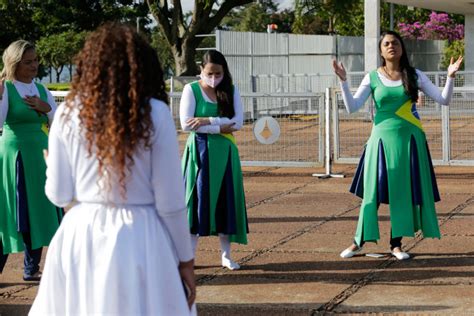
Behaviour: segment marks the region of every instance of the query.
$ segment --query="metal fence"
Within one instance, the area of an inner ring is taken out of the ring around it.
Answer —
[[[64,101],[65,99],[65,98],[69,92],[67,91],[51,91],[52,94],[54,98],[57,105],[58,105]]]
[[[239,132],[235,133],[241,159],[243,166],[289,166],[300,167],[319,166],[323,164],[324,156],[323,138],[324,132],[323,116],[324,110],[324,94],[304,93],[285,94],[247,93],[242,93],[241,97],[244,108],[244,126]],[[265,116],[270,116],[278,122],[280,129],[280,136],[276,142],[268,145],[261,144],[254,135],[254,125],[257,120]],[[170,97],[170,106],[178,131],[178,136],[181,148],[183,148],[188,134],[180,131],[179,112],[180,93],[172,93]]]
[[[236,32],[217,30],[216,35],[216,48],[225,55],[235,82],[243,92],[308,92],[305,84],[300,91],[285,89],[267,91],[257,90],[249,79],[253,76],[269,74],[275,75],[286,74],[321,73],[332,74],[332,58],[343,62],[347,70],[352,72],[364,70],[364,38],[360,37],[271,33]],[[407,40],[405,44],[411,61],[421,69],[425,71],[438,71],[440,62],[443,55],[445,41],[433,41]],[[296,76],[289,80],[287,84],[295,84],[300,78]],[[310,91],[323,92],[325,88]],[[280,86],[278,82],[276,87]]]
[[[305,93],[309,92],[324,93],[326,88],[338,87],[339,83],[337,78],[332,71],[331,73],[313,73],[291,74],[261,74],[251,76],[251,84],[253,88],[252,92],[283,93],[294,93],[301,92]],[[472,87],[474,97],[474,72],[470,71],[459,71],[456,76],[454,86],[463,88]],[[438,87],[444,87],[447,76],[447,72],[424,72],[431,81]],[[351,88],[357,88],[360,84],[366,73],[364,72],[349,72],[347,75],[348,83]]]
[[[324,138],[326,134],[331,135],[331,157],[334,162],[343,163],[357,163],[364,145],[370,134],[372,126],[372,113],[369,99],[364,109],[350,115],[346,112],[340,91],[336,88],[329,88],[328,92],[300,91],[241,93],[244,110],[244,126],[241,131],[237,132],[236,136],[243,165],[262,166],[321,166],[325,160],[325,147]],[[418,109],[427,137],[434,163],[438,165],[474,165],[474,90],[468,86],[474,79],[474,74],[461,72],[455,82],[455,90],[450,106],[440,106],[428,97],[421,95]],[[254,125],[257,120],[266,116],[273,117],[279,123],[281,132],[279,140],[270,145],[265,145],[258,142],[254,134]],[[172,92],[170,96],[170,107],[177,127],[180,144],[183,149],[187,134],[180,131],[179,112],[180,92]],[[446,78],[444,73],[428,73],[434,83],[443,86]],[[351,81],[351,86],[357,87],[364,73],[351,73],[349,77]],[[331,110],[331,127],[326,130],[324,119],[326,108]],[[329,76],[317,83],[321,87],[328,82],[335,82],[334,75]],[[67,92],[52,92],[58,102],[62,101]],[[189,77],[187,81],[196,80]]]
[[[449,106],[441,106],[427,96],[422,97],[417,107],[427,139],[430,148],[431,156],[435,165],[474,165],[474,100],[472,96],[472,90],[468,88],[456,87]],[[372,108],[370,99],[361,111],[349,115],[346,111],[343,103],[341,90],[332,88],[331,93],[332,134],[334,162],[351,163],[357,163],[363,148],[372,128]]]

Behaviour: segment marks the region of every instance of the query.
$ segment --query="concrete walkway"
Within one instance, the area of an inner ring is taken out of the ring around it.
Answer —
[[[311,315],[335,313],[361,314],[372,313],[395,314],[419,314],[474,315],[474,168],[448,167],[436,167],[442,201],[436,204],[443,238],[439,240],[425,240],[420,237],[404,239],[404,249],[412,253],[413,259],[401,262],[389,256],[389,219],[387,207],[381,207],[379,220],[382,238],[378,244],[367,244],[362,254],[350,259],[339,259],[339,252],[351,243],[358,215],[360,200],[347,192],[355,166],[338,165],[334,171],[344,173],[347,177],[343,179],[319,179],[311,177],[311,173],[323,171],[314,169],[244,168],[244,175],[250,227],[249,244],[233,246],[233,258],[243,266],[240,271],[229,271],[220,267],[218,238],[203,238],[197,248],[196,273],[198,281],[198,308],[201,315]],[[0,315],[26,315],[37,290],[37,285],[21,281],[22,256],[17,254],[10,257],[4,274],[0,276]],[[368,257],[366,253],[384,254],[381,258]]]

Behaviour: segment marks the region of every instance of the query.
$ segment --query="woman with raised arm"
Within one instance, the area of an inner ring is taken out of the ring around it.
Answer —
[[[235,139],[232,133],[241,129],[243,124],[243,112],[239,93],[232,80],[225,57],[219,52],[215,50],[210,50],[204,55],[201,67],[201,80],[185,85],[180,105],[180,116],[181,126],[184,131],[190,132],[182,160],[182,166],[186,183],[186,201],[188,209],[188,217],[192,238],[193,249],[196,250],[199,237],[214,235],[219,235],[221,250],[221,262],[223,266],[231,270],[240,269],[239,264],[232,260],[230,254],[230,242],[247,244],[248,227],[242,176],[240,161]]]
[[[360,252],[365,242],[376,242],[380,237],[378,223],[378,208],[381,203],[389,204],[391,227],[391,235],[390,242],[391,254],[399,260],[409,259],[410,255],[402,250],[402,236],[413,237],[417,231],[421,231],[424,237],[441,238],[435,208],[435,204],[440,198],[425,133],[421,124],[416,108],[419,90],[442,105],[448,105],[452,95],[455,75],[461,65],[462,56],[455,63],[451,57],[446,84],[442,92],[434,86],[424,73],[410,65],[402,38],[395,32],[391,31],[382,33],[379,43],[379,51],[382,61],[382,66],[366,75],[354,96],[350,92],[346,79],[346,72],[342,64],[333,61],[334,72],[340,78],[344,103],[348,112],[353,113],[361,108],[371,94],[373,98],[376,112],[370,138],[367,142],[351,186],[350,191],[362,198],[359,220],[353,244],[339,255],[343,258],[349,258]]]
[[[56,108],[56,104],[52,95],[42,84],[33,82],[38,73],[38,58],[34,45],[24,40],[19,40],[10,44],[3,54],[3,61],[4,67],[0,77],[0,124],[3,128],[3,133],[0,139],[0,178],[2,182],[0,186],[0,273],[2,272],[9,254],[24,251],[24,265],[23,280],[28,281],[39,281],[41,277],[39,264],[42,256],[42,247],[48,246],[60,223],[62,216],[62,210],[53,205],[46,196],[44,191],[46,166],[43,157],[43,150],[47,148],[49,125],[53,118]]]
[[[68,211],[48,250],[42,282],[29,315],[190,315],[195,297],[194,263],[186,217],[186,209],[175,126],[168,106],[162,69],[155,50],[130,26],[110,22],[100,27],[89,36],[77,58],[77,73],[73,80],[71,90],[64,104],[59,107],[50,133],[46,188],[47,195],[55,205],[66,206],[75,200],[75,205]]]

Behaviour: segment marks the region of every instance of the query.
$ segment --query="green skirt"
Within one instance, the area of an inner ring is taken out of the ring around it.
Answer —
[[[191,233],[201,236],[224,234],[229,235],[230,241],[243,244],[247,243],[248,224],[241,167],[237,146],[232,135],[222,134],[204,134],[192,132],[188,138],[182,160],[182,164],[186,187],[186,201],[188,209],[188,217]]]
[[[30,233],[32,249],[48,246],[60,223],[62,216],[62,210],[53,205],[45,195],[46,165],[43,156],[43,149],[47,149],[48,145],[47,135],[42,124],[4,124],[3,133],[0,139],[0,176],[2,183],[0,194],[1,201],[0,206],[0,236],[5,254],[24,251],[23,233]]]
[[[381,120],[374,126],[354,178],[350,191],[361,197],[362,201],[355,240],[358,245],[363,241],[377,241],[380,237],[378,222],[378,208],[381,203],[389,203],[392,237],[400,237],[404,236],[413,237],[417,231],[421,231],[424,237],[441,238],[435,208],[435,202],[440,200],[434,172],[425,134],[422,129],[404,120],[393,117]]]

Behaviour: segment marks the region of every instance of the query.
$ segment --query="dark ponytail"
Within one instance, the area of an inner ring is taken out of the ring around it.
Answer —
[[[223,80],[215,87],[216,93],[219,112],[221,117],[226,117],[231,118],[235,115],[234,108],[234,91],[232,77],[229,70],[226,60],[222,53],[216,50],[210,50],[204,54],[203,59],[201,65],[204,68],[206,64],[211,63],[221,65],[223,68]]]
[[[399,69],[401,73],[402,77],[402,81],[404,88],[405,92],[410,98],[413,102],[417,102],[418,98],[418,82],[417,84],[418,77],[415,68],[410,65],[407,53],[405,47],[404,43],[401,37],[397,32],[391,31],[386,31],[381,34],[379,42],[379,53],[381,53],[381,46],[383,38],[387,35],[391,35],[398,39],[401,44],[402,50],[402,55],[400,59]],[[385,66],[386,62],[382,56],[382,65]]]

